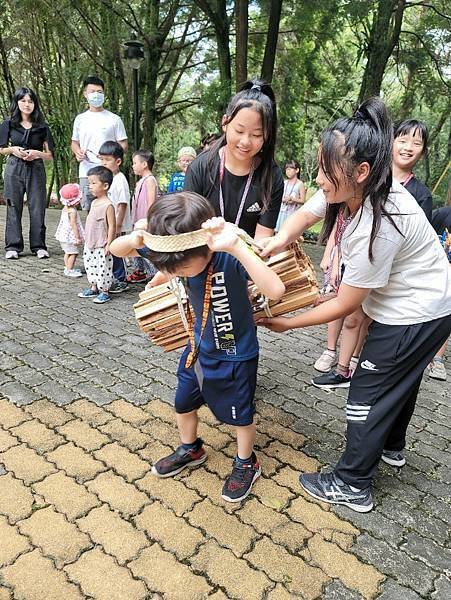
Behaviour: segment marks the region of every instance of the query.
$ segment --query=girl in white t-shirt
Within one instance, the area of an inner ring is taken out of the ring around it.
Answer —
[[[283,317],[262,320],[262,324],[277,332],[325,323],[352,313],[361,305],[366,315],[373,320],[351,384],[346,408],[347,422],[347,441],[346,450],[332,472],[301,474],[300,483],[309,494],[326,502],[345,505],[358,512],[368,512],[373,506],[370,485],[379,460],[401,468],[405,463],[404,453],[406,430],[412,416],[424,369],[451,332],[451,278],[447,261],[436,235],[418,204],[405,188],[392,179],[392,125],[383,102],[378,98],[371,98],[362,104],[350,118],[341,118],[322,134],[317,182],[323,191],[328,205],[325,222],[331,228],[335,219],[336,207],[345,203],[353,219],[342,237],[343,260],[346,266],[337,297],[293,318]],[[287,244],[291,239],[285,234],[284,240]]]

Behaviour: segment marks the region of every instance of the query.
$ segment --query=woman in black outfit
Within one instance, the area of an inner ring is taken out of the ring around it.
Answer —
[[[49,258],[45,241],[46,178],[43,160],[53,160],[54,145],[48,125],[44,122],[36,94],[30,88],[22,87],[17,89],[11,103],[11,116],[0,125],[0,154],[8,157],[4,174],[4,194],[7,206],[7,212],[5,236],[5,258],[17,260],[24,247],[21,224],[24,199],[26,193],[30,220],[29,240],[31,252],[39,258]]]

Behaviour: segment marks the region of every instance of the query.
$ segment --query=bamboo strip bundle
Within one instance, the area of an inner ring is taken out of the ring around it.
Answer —
[[[318,287],[314,269],[309,257],[303,251],[299,243],[291,245],[290,249],[269,259],[268,264],[280,277],[286,288],[284,296],[278,301],[268,301],[255,292],[254,284],[249,284],[252,308],[255,321],[266,316],[280,316],[299,309],[314,303],[318,296]],[[134,306],[135,316],[141,329],[150,336],[152,340],[166,351],[170,351],[185,346],[188,341],[188,334],[183,324],[179,308],[179,303],[184,306],[188,300],[181,285],[179,289],[179,302],[167,283],[139,293],[139,300]]]

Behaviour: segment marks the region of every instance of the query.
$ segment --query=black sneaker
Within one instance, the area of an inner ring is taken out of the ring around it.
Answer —
[[[118,281],[114,281],[109,290],[109,292],[115,294],[124,292],[130,289],[128,284],[125,280],[124,282]]]
[[[354,492],[347,484],[342,481],[331,471],[326,473],[309,473],[301,474],[299,479],[301,485],[307,493],[319,500],[332,504],[338,504],[343,505],[357,512],[369,512],[373,507],[372,495],[369,487],[365,489]]]
[[[342,375],[335,371],[330,371],[330,372],[314,378],[311,380],[313,385],[319,388],[324,389],[345,388],[349,388],[351,380],[351,377],[346,377]]]
[[[384,462],[392,466],[401,467],[405,465],[406,461],[404,455],[402,451],[392,451],[384,449],[381,457]]]
[[[202,441],[198,450],[186,450],[180,445],[175,451],[175,452],[159,460],[153,465],[151,470],[153,474],[161,478],[170,477],[176,475],[188,466],[193,467],[202,464],[207,459],[207,455],[202,446]]]
[[[232,472],[226,480],[223,487],[221,497],[228,502],[238,502],[247,497],[251,490],[253,483],[257,480],[261,473],[261,468],[257,460],[255,453],[252,452],[251,463],[244,465],[238,463],[236,459],[234,460]]]

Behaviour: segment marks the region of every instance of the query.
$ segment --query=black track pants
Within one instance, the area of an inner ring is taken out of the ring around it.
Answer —
[[[344,482],[361,489],[366,487],[370,484],[383,450],[402,450],[405,445],[406,430],[413,413],[418,392],[424,370],[451,332],[451,315],[428,322],[412,325],[385,325],[375,322],[370,327],[368,337],[360,357],[359,364],[352,379],[346,408],[347,422],[347,438],[346,449],[335,468],[335,472]]]

